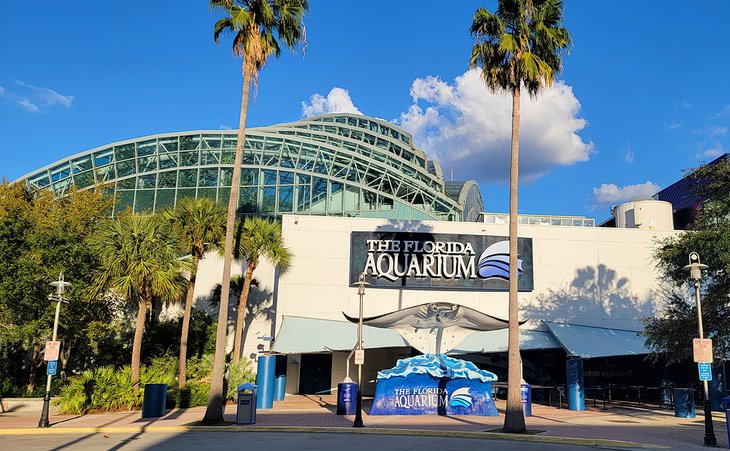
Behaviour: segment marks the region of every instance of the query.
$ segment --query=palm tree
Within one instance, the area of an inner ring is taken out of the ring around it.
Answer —
[[[525,423],[520,400],[520,363],[518,320],[518,286],[517,229],[520,98],[522,86],[534,98],[543,88],[552,86],[555,75],[562,69],[562,56],[572,42],[568,30],[562,27],[563,11],[563,0],[499,0],[495,15],[484,8],[477,8],[470,31],[475,40],[470,61],[470,68],[481,68],[481,77],[489,89],[495,92],[506,91],[512,94],[512,126],[510,172],[509,271],[509,330],[508,353],[508,394],[505,420],[503,428],[505,432],[525,432]]]
[[[222,11],[226,16],[216,22],[214,28],[214,40],[217,44],[221,33],[228,32],[234,34],[232,48],[235,57],[242,57],[243,86],[233,175],[227,213],[221,300],[217,325],[216,347],[209,399],[203,422],[207,424],[219,423],[223,421],[223,381],[225,365],[225,355],[228,303],[235,217],[238,206],[241,168],[245,138],[245,130],[250,89],[252,82],[257,87],[258,73],[265,65],[270,55],[278,56],[280,52],[279,40],[283,42],[286,46],[293,49],[305,40],[303,17],[309,6],[307,0],[210,0],[211,9]]]
[[[187,342],[197,273],[200,260],[204,258],[205,245],[210,243],[214,244],[219,242],[225,234],[226,210],[213,200],[206,198],[185,198],[179,201],[175,209],[166,209],[163,214],[170,224],[174,232],[185,249],[189,249],[192,260],[192,268],[189,276],[181,334],[179,360],[179,387],[182,391],[186,384]]]
[[[242,354],[242,332],[244,328],[245,313],[247,309],[247,301],[253,275],[262,257],[268,260],[282,271],[286,271],[289,266],[291,258],[291,251],[283,245],[280,223],[275,220],[256,217],[247,217],[237,228],[236,235],[235,258],[246,260],[246,270],[237,308],[237,315],[232,364],[237,364]]]
[[[190,262],[180,258],[181,250],[179,242],[166,222],[160,216],[146,216],[130,215],[121,217],[103,224],[96,236],[91,240],[91,247],[97,253],[100,263],[98,268],[93,274],[93,296],[99,296],[106,292],[111,291],[125,297],[127,301],[137,303],[138,307],[132,353],[132,382],[136,392],[139,386],[141,347],[146,315],[152,305],[153,299],[159,299],[165,302],[173,302],[179,299],[184,291],[186,282],[183,273],[190,270]]]

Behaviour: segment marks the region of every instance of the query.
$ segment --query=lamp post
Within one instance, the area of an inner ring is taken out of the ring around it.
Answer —
[[[700,339],[704,338],[700,293],[700,284],[702,276],[701,270],[709,267],[707,265],[701,264],[699,254],[695,252],[689,253],[689,264],[682,268],[690,272],[690,277],[694,283],[697,311],[698,316],[699,334]],[[708,382],[704,379],[703,383],[704,389],[704,419],[705,427],[704,446],[711,447],[717,447],[717,441],[714,432],[714,427],[712,417],[711,406],[709,396]]]
[[[63,296],[66,288],[72,284],[64,281],[63,273],[59,273],[59,280],[50,284],[52,286],[56,289],[55,294],[49,294],[49,300],[57,302],[53,330],[52,341],[57,341],[57,335],[60,312],[61,303],[67,303],[67,300]],[[43,404],[41,416],[38,427],[41,428],[45,428],[49,427],[49,409],[52,374],[48,371],[45,395],[43,399]]]
[[[356,403],[356,415],[353,423],[353,427],[364,427],[362,416],[362,383],[363,345],[362,338],[363,316],[363,300],[365,293],[365,286],[370,284],[364,281],[365,274],[362,272],[356,285],[358,285],[359,305],[358,338],[356,357],[356,363],[358,366],[358,385]]]

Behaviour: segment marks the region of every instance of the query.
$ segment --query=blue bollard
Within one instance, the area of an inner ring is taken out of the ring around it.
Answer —
[[[258,393],[256,405],[257,409],[268,409],[273,408],[274,393],[275,389],[274,384],[275,367],[276,360],[274,355],[262,355],[258,357],[256,384],[258,388]]]
[[[585,393],[584,380],[583,361],[580,359],[571,359],[566,361],[567,394],[568,402],[568,409],[571,410],[581,411],[585,410]]]
[[[274,381],[274,401],[281,401],[285,399],[286,389],[286,373],[287,357],[283,355],[277,355],[276,358]]]

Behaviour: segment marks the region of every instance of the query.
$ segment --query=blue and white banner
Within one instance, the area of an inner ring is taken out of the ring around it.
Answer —
[[[498,412],[494,404],[491,392],[492,384],[497,378],[493,373],[477,369],[472,363],[440,355],[425,354],[421,356],[400,360],[395,368],[379,372],[377,381],[375,398],[369,415],[463,415],[498,416]]]

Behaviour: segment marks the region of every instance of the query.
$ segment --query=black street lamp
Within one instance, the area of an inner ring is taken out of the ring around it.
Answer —
[[[356,284],[358,285],[359,305],[358,339],[357,349],[360,359],[356,363],[358,366],[358,382],[356,404],[356,415],[353,423],[353,427],[364,427],[362,416],[362,375],[363,343],[362,338],[363,316],[363,300],[365,293],[365,286],[370,284],[364,281],[364,272],[359,276],[359,280]]]
[[[704,338],[700,293],[700,289],[702,274],[701,270],[709,267],[700,263],[699,253],[693,252],[689,256],[689,264],[682,268],[690,272],[690,277],[694,284],[697,309],[699,329],[699,338],[702,339]],[[707,379],[703,381],[704,391],[704,419],[705,427],[704,446],[709,447],[718,447],[714,431],[708,385]]]
[[[72,284],[64,281],[63,273],[59,273],[59,280],[50,284],[52,286],[57,289],[55,293],[48,296],[49,300],[57,302],[53,330],[52,340],[54,343],[57,339],[57,335],[61,304],[69,302],[63,297],[66,288]],[[50,371],[47,371],[47,381],[45,394],[43,400],[43,404],[41,416],[38,427],[41,428],[45,428],[49,427],[49,410],[52,375]]]

